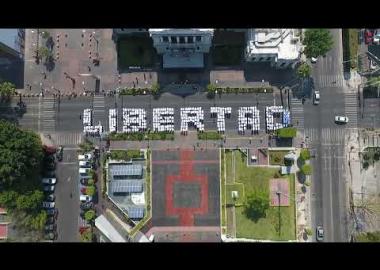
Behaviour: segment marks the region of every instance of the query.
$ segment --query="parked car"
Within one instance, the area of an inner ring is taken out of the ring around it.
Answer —
[[[365,29],[365,35],[364,33],[365,39],[365,44],[371,44],[373,42],[373,38],[374,34],[373,31],[367,29],[366,31]]]
[[[55,200],[55,195],[54,194],[50,194],[46,196],[46,201],[50,202],[54,202]]]
[[[55,206],[55,202],[49,202],[46,201],[42,202],[43,209],[44,208],[50,209],[48,208],[54,208]]]
[[[56,174],[54,170],[48,170],[50,171],[46,171],[42,174],[44,174],[44,178],[55,178],[55,176]]]
[[[55,170],[56,166],[56,163],[54,162],[49,162],[51,163],[46,163],[44,164],[44,168],[47,170]]]
[[[57,160],[60,161],[62,161],[63,157],[63,146],[59,146],[57,150],[56,157],[57,155]]]
[[[47,240],[55,240],[57,237],[57,233],[55,232],[50,232],[46,234],[45,234],[44,238]]]
[[[93,157],[93,155],[89,153],[82,155],[78,155],[78,159],[79,161],[83,161],[87,160],[88,161],[92,159]]]
[[[44,185],[43,190],[44,192],[48,192],[51,193],[55,191],[55,186],[53,185]]]
[[[55,218],[51,216],[47,218],[46,223],[47,225],[52,224],[56,223],[55,222]]]
[[[85,168],[91,169],[92,166],[90,162],[88,161],[79,161],[79,166],[80,168],[84,168],[87,169]]]
[[[89,174],[91,170],[90,168],[79,168],[79,175],[82,180],[82,178],[86,179],[90,179],[91,178],[91,174],[90,176]]]
[[[86,195],[86,187],[84,187],[80,189],[81,193],[81,194]]]
[[[42,181],[43,184],[51,185],[55,185],[57,181],[56,178],[43,178]]]
[[[89,178],[85,179],[87,178],[81,178],[80,181],[81,184],[86,186],[89,185],[89,180],[92,180]]]
[[[52,153],[51,155],[46,155],[44,158],[44,162],[48,163],[53,162],[55,162],[55,157]]]
[[[82,204],[81,202],[80,209],[83,210],[88,210],[93,208],[93,203],[91,202],[83,202]]]
[[[324,237],[324,231],[322,227],[323,226],[318,226],[316,230],[316,240],[319,241],[323,241]]]
[[[92,197],[87,195],[80,195],[80,201],[83,202],[91,202],[92,201]]]
[[[344,116],[335,116],[335,122],[339,124],[344,124],[348,123],[349,120],[348,117]]]
[[[46,232],[49,232],[57,230],[56,229],[56,224],[48,224],[50,225],[45,225],[44,229],[45,229]]]
[[[314,91],[313,99],[313,103],[314,105],[318,105],[320,100],[320,95],[319,91],[315,90],[317,91]]]
[[[58,213],[58,210],[55,208],[51,209],[47,209],[46,211],[48,216],[51,216],[56,217]]]

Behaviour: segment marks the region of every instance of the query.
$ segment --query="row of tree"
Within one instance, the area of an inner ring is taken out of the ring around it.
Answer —
[[[41,190],[40,175],[43,153],[41,141],[38,135],[30,131],[25,131],[20,129],[14,124],[1,120],[0,127],[0,206],[5,207],[13,218],[17,225],[30,230],[42,230],[47,218],[47,214],[42,208],[42,202],[45,196]]]

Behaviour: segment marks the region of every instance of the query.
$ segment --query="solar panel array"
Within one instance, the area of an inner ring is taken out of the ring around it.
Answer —
[[[128,215],[131,219],[140,219],[144,217],[144,208],[142,207],[128,207],[127,211]]]
[[[115,176],[142,176],[143,168],[141,164],[134,164],[130,165],[112,165],[110,169],[110,172],[112,176],[112,178]]]
[[[141,180],[116,180],[112,181],[111,182],[111,192],[114,193],[138,193],[143,191],[143,181]]]

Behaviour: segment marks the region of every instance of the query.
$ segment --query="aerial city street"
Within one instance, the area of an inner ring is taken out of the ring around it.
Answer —
[[[277,29],[271,28],[227,29],[183,28],[37,29],[0,29],[0,242],[330,242],[380,242],[380,183],[377,177],[380,169],[380,29]]]

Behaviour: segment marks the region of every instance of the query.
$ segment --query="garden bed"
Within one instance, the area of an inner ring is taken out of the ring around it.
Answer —
[[[140,141],[147,140],[174,140],[174,133],[158,132],[149,133],[147,132],[138,132],[136,133],[112,133],[109,135],[109,139],[117,141],[120,140]]]
[[[279,165],[283,166],[285,165],[285,161],[284,158],[289,152],[288,150],[284,151],[280,151],[282,150],[278,151],[269,151],[269,165]]]
[[[218,87],[214,89],[219,93],[236,93],[234,94],[243,93],[271,93],[273,92],[273,88],[270,86],[262,86],[258,87],[222,87],[224,88]]]
[[[219,140],[223,138],[222,135],[215,131],[206,131],[204,132],[199,132],[198,135],[198,139],[201,140]]]

